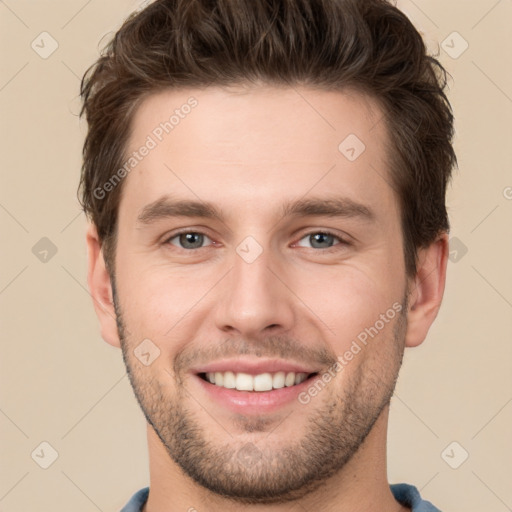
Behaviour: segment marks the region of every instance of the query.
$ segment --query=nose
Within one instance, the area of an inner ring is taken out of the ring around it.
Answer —
[[[293,294],[286,284],[288,280],[285,272],[277,257],[273,257],[269,249],[262,252],[255,260],[249,263],[236,252],[233,256],[233,266],[226,278],[221,281],[222,285],[217,291],[217,298],[215,319],[218,328],[223,332],[236,334],[244,337],[256,338],[264,334],[283,332],[291,329],[294,323]]]

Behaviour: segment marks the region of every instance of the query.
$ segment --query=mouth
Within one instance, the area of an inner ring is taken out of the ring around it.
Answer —
[[[285,407],[293,407],[301,404],[298,399],[314,382],[323,370],[322,366],[290,360],[280,359],[239,357],[230,359],[212,361],[202,366],[191,368],[190,372],[194,377],[192,386],[197,386],[198,393],[204,393],[208,400],[214,402],[223,409],[227,409],[238,414],[257,416],[263,414],[270,414],[277,413]]]
[[[226,372],[203,372],[196,374],[204,381],[217,387],[242,392],[251,392],[260,393],[298,386],[304,382],[317,376],[318,372],[311,373],[297,372],[286,372],[280,371],[271,373],[267,372],[253,375],[248,373],[240,372],[224,371]]]

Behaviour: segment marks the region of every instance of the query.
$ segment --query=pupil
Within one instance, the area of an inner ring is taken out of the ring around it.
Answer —
[[[187,234],[182,234],[180,238],[180,243],[186,248],[197,248],[201,247],[202,243],[202,235],[198,233],[185,233]],[[195,238],[195,243],[194,241]]]
[[[313,235],[313,241],[314,241],[312,245],[315,247],[315,243],[320,243],[318,244],[326,243],[328,244],[332,235],[327,234],[323,233],[318,233]]]

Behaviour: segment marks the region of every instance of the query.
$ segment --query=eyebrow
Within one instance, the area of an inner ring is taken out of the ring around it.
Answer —
[[[328,197],[326,198],[311,198],[289,201],[281,209],[281,217],[308,217],[319,216],[349,218],[358,218],[368,221],[372,221],[376,218],[374,212],[367,206],[344,197]],[[137,217],[138,224],[149,225],[162,219],[177,217],[196,217],[208,219],[217,219],[225,223],[225,216],[222,211],[209,202],[190,200],[173,200],[168,196],[164,196],[145,206]]]

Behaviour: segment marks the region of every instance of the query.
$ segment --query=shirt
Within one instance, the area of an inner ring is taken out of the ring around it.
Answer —
[[[416,487],[402,483],[390,485],[390,488],[395,498],[399,503],[412,509],[412,512],[442,512],[429,502],[422,499]],[[137,492],[120,512],[141,512],[143,506],[147,501],[149,493],[149,487],[145,487]]]

